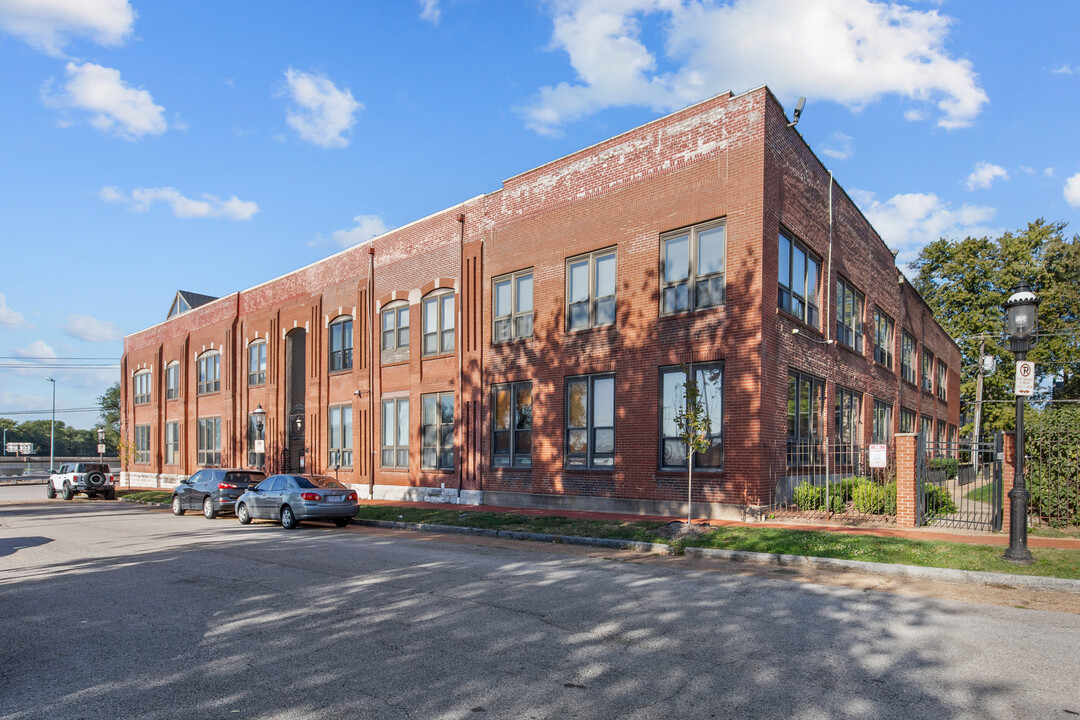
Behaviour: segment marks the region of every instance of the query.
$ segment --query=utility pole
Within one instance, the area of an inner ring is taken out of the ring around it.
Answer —
[[[982,396],[983,396],[984,363],[983,359],[985,354],[985,338],[981,338],[978,363],[978,369],[976,393],[974,426],[973,439],[975,443],[979,442],[980,433]]]

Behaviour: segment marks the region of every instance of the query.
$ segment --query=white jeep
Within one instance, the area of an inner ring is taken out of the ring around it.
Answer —
[[[115,500],[117,479],[111,472],[108,464],[74,462],[64,464],[49,478],[47,488],[47,497],[51,499],[56,497],[59,492],[65,500],[71,500],[76,493],[84,493],[90,498],[100,495],[109,500]]]

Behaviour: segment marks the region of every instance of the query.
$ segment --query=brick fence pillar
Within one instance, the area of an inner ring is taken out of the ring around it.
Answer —
[[[897,525],[901,527],[915,527],[916,521],[917,481],[917,434],[896,434],[895,439],[897,491]]]
[[[1003,481],[1003,532],[1007,534],[1010,530],[1010,517],[1011,503],[1008,492],[1013,488],[1015,478],[1016,438],[1015,432],[1003,433],[1003,463],[1002,467]]]

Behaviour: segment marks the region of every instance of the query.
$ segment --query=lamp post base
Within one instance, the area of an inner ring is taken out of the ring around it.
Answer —
[[[1003,556],[1006,560],[1017,564],[1030,565],[1035,561],[1027,545],[1027,516],[1029,493],[1024,487],[1014,487],[1008,494],[1010,501],[1010,544]],[[1022,474],[1018,480],[1023,483]]]

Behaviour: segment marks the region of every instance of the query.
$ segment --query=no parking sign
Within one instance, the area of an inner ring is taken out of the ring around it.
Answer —
[[[1032,361],[1016,361],[1015,384],[1015,396],[1032,396],[1034,393],[1035,381],[1035,363]]]

